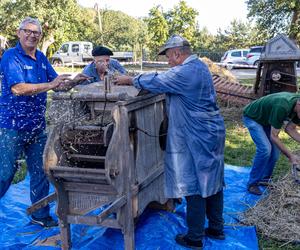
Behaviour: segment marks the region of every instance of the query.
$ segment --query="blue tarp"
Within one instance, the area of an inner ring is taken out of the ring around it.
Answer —
[[[53,249],[57,250],[60,249],[59,232],[59,228],[44,229],[37,225],[32,225],[29,218],[25,212],[26,208],[30,205],[29,194],[29,177],[27,176],[25,180],[15,185],[12,185],[7,193],[0,201],[0,249]],[[204,238],[204,250],[222,250],[259,249],[257,240],[255,227],[241,226],[238,223],[238,213],[243,211],[257,202],[257,197],[246,192],[246,184],[250,169],[248,168],[231,166],[227,165],[225,169],[225,176],[226,186],[224,196],[224,211],[226,240],[222,241]],[[174,213],[165,211],[148,209],[142,214],[136,227],[135,234],[136,250],[171,249],[177,250],[186,248],[181,247],[175,243],[174,238],[178,233],[184,233],[186,229],[185,215],[186,211],[185,201],[177,207]],[[73,249],[95,249],[100,250],[113,249],[111,250],[123,249],[123,236],[120,230],[80,225],[71,225]],[[37,242],[44,242],[47,238],[58,239],[51,243],[57,246],[38,246]],[[54,217],[55,205],[53,203],[51,210]]]

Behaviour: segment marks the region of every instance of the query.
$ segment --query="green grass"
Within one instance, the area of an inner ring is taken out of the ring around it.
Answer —
[[[18,169],[15,175],[12,183],[15,184],[23,180],[24,180],[25,177],[27,172],[26,165],[25,161],[21,161],[23,162],[18,163]]]
[[[244,85],[251,86],[253,86],[255,82],[255,79],[239,79],[238,82]]]
[[[82,72],[83,68],[84,67],[72,67],[74,68],[70,67],[54,67],[55,71],[59,74],[69,72],[67,73],[72,72],[78,72],[78,73]]]
[[[270,239],[263,237],[265,236],[259,235],[259,245],[261,250],[300,250],[300,246],[299,245],[289,244],[285,244],[284,242],[280,242]]]

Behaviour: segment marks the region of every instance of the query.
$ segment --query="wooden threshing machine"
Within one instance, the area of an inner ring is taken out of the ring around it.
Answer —
[[[284,91],[291,92],[297,92],[297,79],[296,64],[295,62],[300,60],[300,51],[298,47],[288,38],[284,35],[281,34],[268,41],[260,57],[260,62],[257,70],[257,74],[256,81],[254,87],[254,92],[258,94],[258,96],[263,96],[268,94],[273,93]]]
[[[45,172],[56,188],[57,208],[61,233],[62,249],[69,249],[71,245],[70,238],[70,224],[100,225],[107,227],[121,229],[124,235],[125,249],[134,249],[134,220],[143,212],[147,205],[153,201],[163,204],[168,204],[163,194],[164,171],[163,164],[162,138],[158,136],[160,132],[164,134],[164,96],[149,94],[139,96],[137,90],[131,86],[111,86],[111,92],[104,91],[101,83],[95,83],[83,86],[75,92],[54,94],[49,113],[51,129],[44,153]],[[106,208],[99,214],[90,213],[103,206]]]

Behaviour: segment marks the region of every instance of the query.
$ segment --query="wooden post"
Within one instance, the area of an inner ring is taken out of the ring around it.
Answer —
[[[61,248],[64,250],[68,250],[71,249],[71,236],[70,225],[68,222],[67,217],[69,209],[69,201],[67,193],[63,187],[63,180],[59,180],[55,182],[55,186],[57,190],[57,194],[58,202],[56,212],[59,218],[59,223],[61,240],[62,244]]]
[[[128,136],[124,136],[124,140],[122,142],[122,151],[124,154],[124,159],[122,167],[124,171],[124,180],[129,180],[123,182],[124,186],[124,191],[127,198],[127,202],[123,208],[121,209],[122,219],[124,238],[124,244],[125,250],[135,250],[134,226],[133,205],[133,200],[131,186],[133,179],[133,175],[132,171],[134,168],[134,161],[133,152],[130,144],[130,140],[128,133],[129,128],[129,124],[128,111],[124,106],[119,106],[120,117],[120,121],[123,121],[120,125],[120,129],[122,134],[127,134]]]

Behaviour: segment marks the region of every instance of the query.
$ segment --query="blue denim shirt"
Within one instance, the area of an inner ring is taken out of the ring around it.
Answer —
[[[46,92],[28,96],[17,96],[12,93],[11,88],[13,86],[20,83],[44,83],[49,82],[56,78],[57,74],[43,53],[38,50],[36,52],[36,60],[27,55],[19,42],[16,47],[7,50],[2,57],[1,64],[2,85],[1,87],[2,91],[0,99],[0,127],[10,129],[31,131],[35,129],[45,129],[45,115],[47,96]]]
[[[98,82],[101,81],[97,72],[96,67],[94,62],[85,67],[82,73],[92,77],[92,79],[81,84],[86,84],[94,82]],[[118,62],[118,60],[110,58],[108,69],[110,73],[114,73],[116,71],[120,73],[121,74],[126,74],[127,72],[125,68]]]

